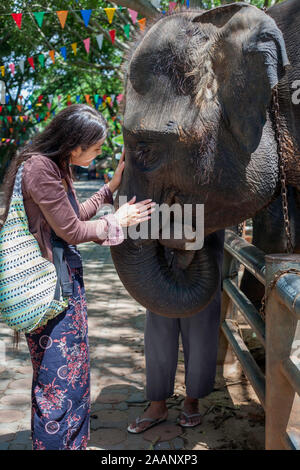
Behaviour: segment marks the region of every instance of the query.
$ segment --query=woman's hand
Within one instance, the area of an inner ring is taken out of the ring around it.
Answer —
[[[111,180],[111,181],[107,183],[108,186],[111,192],[113,193],[120,185],[122,177],[122,173],[124,169],[125,165],[125,148],[124,148],[120,159],[117,167],[115,171],[114,175]]]
[[[137,224],[149,219],[151,214],[155,209],[154,207],[156,203],[151,201],[153,199],[148,199],[141,201],[137,203],[134,203],[136,196],[134,196],[129,202],[122,205],[114,214],[114,215],[118,220],[121,226],[125,226],[124,227]]]

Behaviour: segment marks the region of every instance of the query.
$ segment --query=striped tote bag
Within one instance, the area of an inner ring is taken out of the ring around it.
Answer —
[[[28,333],[32,332],[39,327],[44,325],[51,319],[55,317],[68,306],[68,297],[63,297],[59,278],[55,265],[43,257],[37,241],[29,230],[27,217],[24,206],[21,185],[24,161],[18,169],[16,176],[8,214],[7,218],[0,231],[0,310],[1,318],[6,325],[19,332]]]

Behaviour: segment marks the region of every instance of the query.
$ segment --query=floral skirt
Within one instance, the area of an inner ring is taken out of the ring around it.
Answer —
[[[86,300],[82,272],[82,268],[75,268],[71,270],[73,281],[73,295],[69,299],[69,304],[67,309],[31,334],[26,334],[27,341],[31,357],[33,368],[32,399],[32,418],[31,422],[33,450],[81,450],[86,449],[89,436],[90,396],[90,375]]]

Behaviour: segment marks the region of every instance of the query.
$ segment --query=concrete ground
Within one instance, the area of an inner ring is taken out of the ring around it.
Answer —
[[[79,246],[84,262],[84,277],[88,303],[90,356],[91,360],[91,392],[92,400],[90,449],[126,450],[151,449],[185,449],[196,450],[219,449],[264,449],[264,413],[254,392],[241,370],[237,371],[234,376],[223,376],[222,366],[218,366],[214,392],[200,401],[200,410],[203,414],[203,424],[191,429],[181,428],[176,422],[185,395],[183,351],[180,344],[179,358],[174,395],[168,399],[169,416],[167,421],[143,433],[137,435],[129,434],[126,429],[128,424],[144,411],[148,403],[144,397],[145,365],[143,350],[143,337],[145,309],[130,297],[118,277],[111,259],[109,247],[102,247],[93,243],[86,243]],[[30,396],[32,369],[25,339],[22,339],[18,353],[13,353],[11,345],[11,331],[1,323],[0,334],[0,450],[15,449],[31,449],[30,428]],[[98,189],[99,181],[76,182],[76,190],[81,200],[85,199]]]

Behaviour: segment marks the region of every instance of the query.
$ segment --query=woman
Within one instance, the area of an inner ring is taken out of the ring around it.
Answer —
[[[90,220],[104,203],[113,204],[113,192],[119,187],[125,163],[123,153],[113,178],[91,197],[83,203],[79,204],[74,189],[71,176],[70,165],[87,166],[100,152],[107,135],[108,124],[100,113],[87,105],[75,104],[64,109],[56,115],[47,127],[33,138],[32,143],[25,146],[13,160],[6,177],[6,214],[8,209],[16,172],[20,164],[24,162],[22,189],[26,213],[28,217],[29,228],[38,241],[43,256],[53,262],[51,240],[58,239],[63,243],[65,259],[68,265],[73,283],[73,294],[69,298],[69,307],[45,325],[26,336],[33,367],[32,402],[32,433],[33,449],[53,450],[86,449],[89,433],[90,393],[90,371],[87,328],[87,315],[81,256],[75,245],[85,242],[93,241],[101,245],[112,245],[122,243],[124,236],[122,227],[136,224],[149,219],[154,209],[150,199],[135,203],[135,197],[116,211],[95,220]]]

